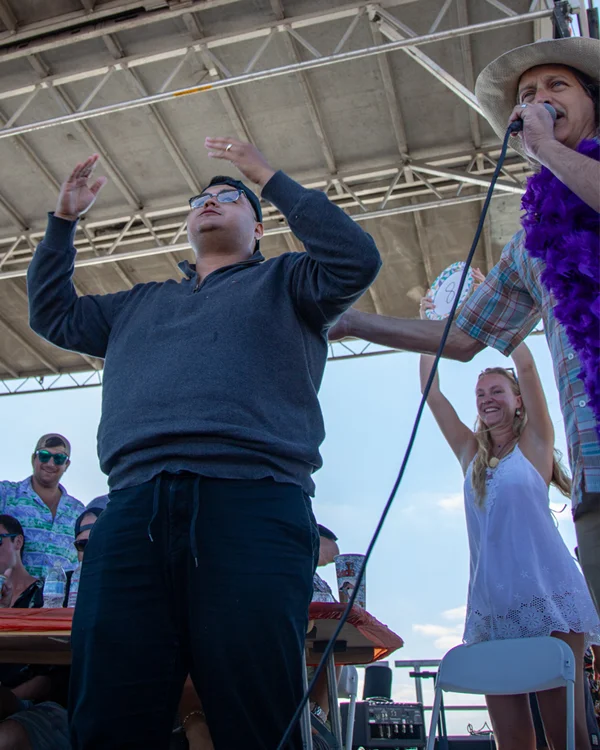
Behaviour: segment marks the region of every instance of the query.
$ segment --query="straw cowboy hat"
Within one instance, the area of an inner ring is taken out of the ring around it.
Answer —
[[[477,78],[475,93],[487,119],[500,139],[504,137],[508,124],[508,119],[517,102],[518,84],[521,77],[527,70],[540,65],[566,65],[588,75],[596,82],[600,82],[600,40],[585,37],[570,37],[552,40],[544,40],[516,48],[503,54],[488,65]],[[511,139],[510,144],[518,153],[523,153],[520,137]]]

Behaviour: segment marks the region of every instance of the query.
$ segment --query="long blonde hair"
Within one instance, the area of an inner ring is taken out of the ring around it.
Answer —
[[[490,431],[478,415],[475,425],[474,433],[477,441],[478,447],[473,464],[471,480],[477,504],[480,508],[484,505],[486,496],[486,480],[489,463],[493,447]],[[571,481],[561,463],[562,455],[556,448],[554,451],[551,484],[557,487],[562,494],[569,497],[571,493]],[[479,376],[479,378],[489,374],[498,374],[507,378],[513,393],[517,396],[521,395],[520,389],[517,379],[511,371],[498,367],[486,368]],[[517,441],[522,434],[527,421],[526,408],[522,404],[515,414],[512,427],[514,436]]]

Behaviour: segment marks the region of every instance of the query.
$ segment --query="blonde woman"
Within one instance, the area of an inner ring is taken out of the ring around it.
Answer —
[[[550,511],[548,489],[551,483],[568,497],[571,485],[555,455],[553,426],[536,366],[527,345],[521,344],[512,355],[517,371],[496,367],[483,370],[476,383],[477,422],[474,431],[464,424],[442,392],[437,374],[427,402],[443,434],[460,463],[465,476],[464,493],[470,552],[470,574],[464,642],[469,644],[488,640],[552,635],[567,642],[574,652],[577,666],[576,699],[576,750],[591,750],[585,720],[583,658],[586,645],[600,641],[600,623],[583,577],[562,539]],[[527,695],[486,697],[498,750],[535,750],[535,734]],[[566,733],[564,688],[539,693],[538,702],[551,750],[564,749]],[[431,372],[434,357],[422,355],[420,365],[422,391]],[[434,305],[427,296],[421,302],[421,316]]]

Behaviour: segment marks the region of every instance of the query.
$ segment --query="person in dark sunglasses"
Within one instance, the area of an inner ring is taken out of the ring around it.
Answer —
[[[30,575],[42,579],[57,559],[66,571],[74,568],[77,562],[77,556],[72,544],[75,520],[83,509],[83,504],[69,494],[61,482],[70,465],[71,447],[67,438],[57,433],[48,433],[38,439],[31,457],[32,475],[21,482],[0,481],[0,513],[8,513],[22,523],[29,543],[23,553],[23,562]]]
[[[75,524],[75,535],[74,546],[76,550],[79,562],[83,561],[84,554],[90,535],[92,529],[98,518],[103,511],[101,507],[89,506],[84,511],[79,517]]]
[[[12,748],[16,750],[70,750],[66,709],[55,701],[54,686],[57,673],[54,667],[23,664],[0,664],[0,748]],[[19,521],[7,514],[0,514],[0,571],[6,578],[0,588],[0,608],[40,608],[43,603],[43,581],[28,574],[22,562],[22,554],[26,546],[25,533]]]
[[[15,607],[20,608],[43,607],[42,591],[43,581],[29,574],[23,564],[22,557],[25,547],[25,534],[22,526],[16,518],[6,514],[0,514],[0,573],[5,579],[0,581],[0,608]]]
[[[73,546],[76,551],[78,563],[82,565],[86,547],[88,543],[91,531],[98,518],[104,510],[105,505],[94,505],[96,500],[104,500],[104,496],[93,500],[84,510],[75,521]],[[65,594],[64,607],[68,606],[69,595],[73,579],[74,569],[66,572],[67,580]]]

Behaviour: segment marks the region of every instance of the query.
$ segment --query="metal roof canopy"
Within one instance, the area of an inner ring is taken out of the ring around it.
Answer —
[[[479,70],[505,50],[552,34],[553,0],[381,0],[375,3],[344,0],[97,0],[0,0],[0,326],[0,395],[100,384],[102,362],[51,346],[28,329],[25,275],[31,256],[44,231],[47,210],[53,209],[60,184],[74,164],[96,150],[109,181],[90,213],[78,224],[75,284],[80,294],[116,292],[142,282],[180,276],[176,263],[192,255],[185,234],[188,197],[206,184],[216,168],[203,151],[205,135],[230,135],[254,142],[270,162],[307,186],[321,189],[375,237],[385,264],[380,276],[358,305],[363,309],[396,316],[415,316],[416,303],[441,270],[467,253],[500,143],[483,118],[472,91]],[[475,263],[486,272],[495,264],[506,241],[517,227],[519,202],[529,165],[512,152],[506,162]],[[263,251],[267,257],[302,248],[277,210],[266,203]],[[332,346],[331,356],[364,356],[380,349],[348,344]]]

